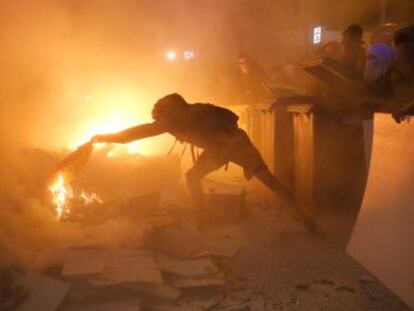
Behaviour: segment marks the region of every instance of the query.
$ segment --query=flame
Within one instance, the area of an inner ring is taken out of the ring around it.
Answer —
[[[72,190],[71,186],[66,183],[62,174],[59,174],[56,182],[49,186],[48,188],[52,195],[52,201],[54,205],[56,217],[58,220],[62,220],[63,216],[71,213],[70,204],[70,200],[75,197],[74,193]],[[89,205],[95,203],[102,204],[105,202],[95,193],[90,194],[82,191],[80,196],[77,195],[75,196],[81,200],[83,206]]]
[[[111,85],[104,88],[93,90],[82,99],[84,103],[83,108],[77,115],[76,126],[74,130],[68,131],[66,139],[69,149],[74,149],[90,140],[94,135],[101,134],[115,133],[136,125],[152,121],[150,112],[152,106],[144,105],[143,107],[143,102],[153,102],[153,100],[144,99],[143,95],[137,93],[133,87],[122,87]],[[137,141],[124,145],[116,145],[107,155],[111,157],[123,154],[132,154],[149,155],[148,142]],[[97,144],[96,147],[99,148],[105,144]]]
[[[52,202],[54,202],[56,215],[58,219],[61,219],[65,211],[69,211],[66,208],[67,204],[67,200],[70,193],[70,189],[66,187],[64,179],[62,174],[59,174],[56,182],[49,187],[49,191],[51,192],[52,196]]]
[[[105,202],[95,193],[89,194],[83,191],[82,190],[81,197],[85,205],[88,205],[94,203],[102,204]]]

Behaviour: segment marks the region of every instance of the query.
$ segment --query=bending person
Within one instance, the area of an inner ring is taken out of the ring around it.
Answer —
[[[203,224],[204,197],[201,181],[205,176],[230,162],[234,163],[242,167],[247,179],[255,177],[272,190],[282,196],[285,202],[296,210],[296,215],[312,230],[316,229],[314,223],[303,214],[300,209],[296,207],[295,201],[291,192],[277,180],[267,167],[259,152],[242,129],[237,126],[238,116],[229,110],[209,104],[188,104],[180,94],[170,94],[157,101],[152,111],[154,122],[133,127],[117,133],[104,135],[97,135],[92,138],[93,143],[126,143],[166,133],[173,135],[178,140],[203,149],[202,153],[193,166],[186,174],[186,178],[193,204],[196,208],[199,227]]]

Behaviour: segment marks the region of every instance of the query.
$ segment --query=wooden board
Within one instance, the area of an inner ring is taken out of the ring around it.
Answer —
[[[367,186],[361,210],[356,223],[348,248],[348,253],[402,299],[408,305],[414,309],[414,167],[413,163],[414,155],[414,122],[396,124],[389,115],[381,114],[375,114],[373,151]]]

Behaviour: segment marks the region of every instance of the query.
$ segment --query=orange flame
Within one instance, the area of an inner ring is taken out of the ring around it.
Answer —
[[[52,202],[54,203],[55,207],[55,212],[58,219],[61,219],[63,214],[66,210],[67,200],[69,193],[69,189],[65,186],[65,182],[62,174],[59,174],[57,181],[49,187],[49,191],[51,192],[52,196]]]

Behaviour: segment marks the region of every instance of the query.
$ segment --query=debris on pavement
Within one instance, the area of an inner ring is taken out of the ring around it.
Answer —
[[[63,282],[46,276],[41,276],[35,280],[30,289],[31,290],[27,300],[18,308],[18,311],[32,311],[36,310],[49,311],[55,311],[59,306],[67,294],[70,287],[70,283]]]

